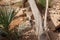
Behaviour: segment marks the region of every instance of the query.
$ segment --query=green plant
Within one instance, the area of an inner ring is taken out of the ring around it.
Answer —
[[[9,13],[6,8],[0,8],[0,24],[1,24],[5,27],[3,28],[8,28],[8,27],[12,20],[14,16],[15,15],[13,10],[9,10]]]
[[[46,5],[46,0],[39,0],[39,2],[44,8]]]
[[[5,37],[8,38],[8,40],[18,40],[17,36],[18,37],[18,36],[15,31],[13,33],[12,30],[10,31],[9,28],[11,27],[9,25],[11,22],[16,14],[15,11],[11,8],[10,7],[0,7],[0,25],[2,25],[3,28],[0,28],[0,30],[1,32],[0,33]],[[3,33],[3,34],[2,33]],[[5,34],[5,35],[4,35]]]

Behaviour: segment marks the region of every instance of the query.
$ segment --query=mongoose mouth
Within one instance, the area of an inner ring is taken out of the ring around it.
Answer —
[[[54,32],[56,32],[60,33],[60,25],[59,25],[55,28]]]

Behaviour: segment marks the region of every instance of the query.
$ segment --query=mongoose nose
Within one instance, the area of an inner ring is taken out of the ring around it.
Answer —
[[[1,30],[0,31],[0,36],[5,37],[7,36],[7,33]]]

